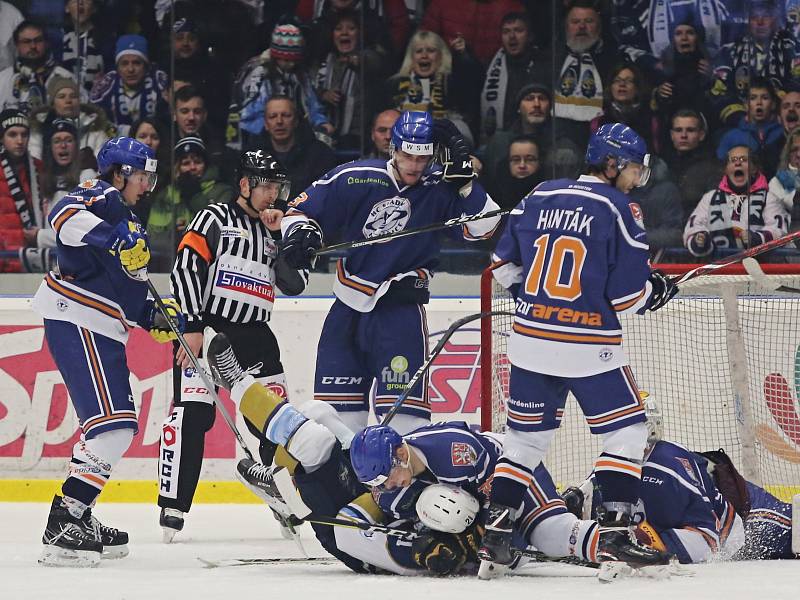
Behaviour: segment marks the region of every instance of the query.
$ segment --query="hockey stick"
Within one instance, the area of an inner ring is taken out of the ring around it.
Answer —
[[[704,265],[701,265],[687,272],[683,275],[672,279],[673,284],[679,285],[691,279],[695,278],[731,264],[743,261],[745,258],[758,256],[764,253],[784,246],[792,242],[800,239],[800,229],[784,236],[747,249],[741,252]]]
[[[794,287],[786,286],[771,281],[757,261],[751,257],[746,257],[742,262],[745,271],[753,278],[756,283],[767,290],[791,293],[800,293],[800,289]]]
[[[182,334],[170,316],[167,309],[154,285],[149,278],[146,282],[149,290],[159,310],[165,318],[171,331],[175,334],[178,342],[191,361],[193,367],[201,378],[204,385],[207,389],[212,400],[219,410],[221,415],[232,432],[248,459],[255,460],[250,450],[247,446],[232,417],[220,400],[215,390],[217,388],[209,376],[200,364],[197,358],[191,350]]]
[[[204,568],[214,568],[244,566],[265,565],[307,564],[327,565],[339,563],[338,559],[329,556],[324,557],[284,557],[250,558],[218,559],[213,560],[197,557],[197,560],[202,563]]]
[[[458,329],[468,323],[476,320],[498,315],[513,315],[514,313],[506,311],[488,311],[465,316],[453,322],[441,337],[425,361],[409,380],[409,381],[381,422],[382,425],[387,425],[392,419],[398,411],[409,395],[412,389],[428,370],[436,358],[441,352],[447,342]]]
[[[458,217],[444,221],[406,230],[382,234],[371,238],[340,243],[322,248],[316,251],[315,256],[323,255],[352,248],[357,248],[413,235],[447,228],[497,216],[502,216],[510,213],[511,210],[501,209],[491,211]]]

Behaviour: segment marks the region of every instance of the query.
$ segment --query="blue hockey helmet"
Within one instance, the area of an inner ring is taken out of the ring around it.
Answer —
[[[123,176],[128,177],[132,175],[135,170],[143,171],[149,175],[150,190],[154,189],[157,179],[157,161],[155,157],[155,151],[144,143],[129,137],[116,137],[106,142],[100,150],[97,156],[98,167],[101,174],[106,174],[115,165],[120,165]]]
[[[421,111],[404,111],[392,127],[391,138],[392,149],[401,150],[409,154],[422,155],[434,155],[434,133],[433,118],[429,113]]]
[[[638,186],[644,186],[649,178],[650,170],[650,156],[647,152],[646,142],[632,129],[623,123],[609,123],[603,125],[591,136],[587,146],[586,157],[586,163],[591,166],[599,166],[609,157],[616,159],[618,169],[622,169],[630,163],[641,165],[643,169]]]
[[[398,464],[394,457],[395,450],[403,443],[403,439],[398,432],[388,426],[381,425],[367,426],[355,435],[351,443],[350,450],[350,457],[353,469],[359,480],[369,486],[378,486],[384,483],[388,478],[392,468]]]

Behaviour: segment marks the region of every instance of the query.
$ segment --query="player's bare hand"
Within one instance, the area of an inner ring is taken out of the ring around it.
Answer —
[[[327,103],[336,106],[340,103],[342,94],[339,90],[331,89],[327,89],[322,92],[322,100]]]
[[[464,38],[461,33],[457,33],[456,37],[450,40],[449,45],[453,51],[459,53],[463,53],[466,49],[466,43]]]
[[[192,332],[190,333],[185,333],[183,336],[185,340],[195,357],[199,356],[200,351],[203,343],[203,332]],[[182,368],[192,366],[192,362],[181,345],[179,347],[176,354],[176,363]]]
[[[273,231],[279,231],[282,218],[284,214],[283,211],[273,208],[269,208],[259,212],[259,218],[268,230]]]
[[[697,69],[698,73],[706,76],[710,76],[712,70],[710,61],[706,59],[700,59],[697,65]]]
[[[673,86],[670,82],[665,82],[660,85],[657,89],[659,96],[665,99],[670,98],[673,93]]]

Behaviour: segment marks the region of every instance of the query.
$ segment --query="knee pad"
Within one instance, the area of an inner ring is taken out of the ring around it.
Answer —
[[[130,427],[103,432],[90,439],[76,443],[73,452],[73,457],[100,470],[108,476],[113,468],[119,461],[130,445],[134,436],[134,432]]]
[[[533,472],[542,461],[557,429],[533,432],[521,432],[509,428],[504,437],[503,444],[503,457],[526,467]]]
[[[117,429],[103,432],[87,440],[81,439],[74,446],[69,468],[69,475],[62,488],[63,495],[82,504],[80,512],[87,506],[93,504],[97,496],[102,490],[109,479],[112,471],[130,445],[134,435],[133,429],[127,428]]]
[[[285,446],[290,455],[296,458],[308,473],[314,471],[329,459],[333,448],[338,441],[331,431],[322,425],[312,420],[306,420],[291,437]]]
[[[341,415],[328,403],[320,401],[308,401],[298,408],[304,415],[322,425],[334,433],[344,449],[348,449],[355,434],[344,422]]]
[[[647,425],[643,422],[627,426],[618,430],[608,433],[602,434],[603,443],[602,448],[603,453],[630,459],[642,463],[647,441]]]

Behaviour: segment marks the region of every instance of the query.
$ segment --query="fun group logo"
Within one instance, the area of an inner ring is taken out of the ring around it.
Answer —
[[[795,352],[795,365],[793,387],[781,373],[769,373],[764,380],[763,387],[765,401],[774,422],[778,427],[783,436],[770,425],[763,423],[757,424],[755,430],[757,438],[761,441],[766,449],[774,455],[790,463],[800,464],[800,415],[798,415],[798,398],[800,398],[800,345]]]

